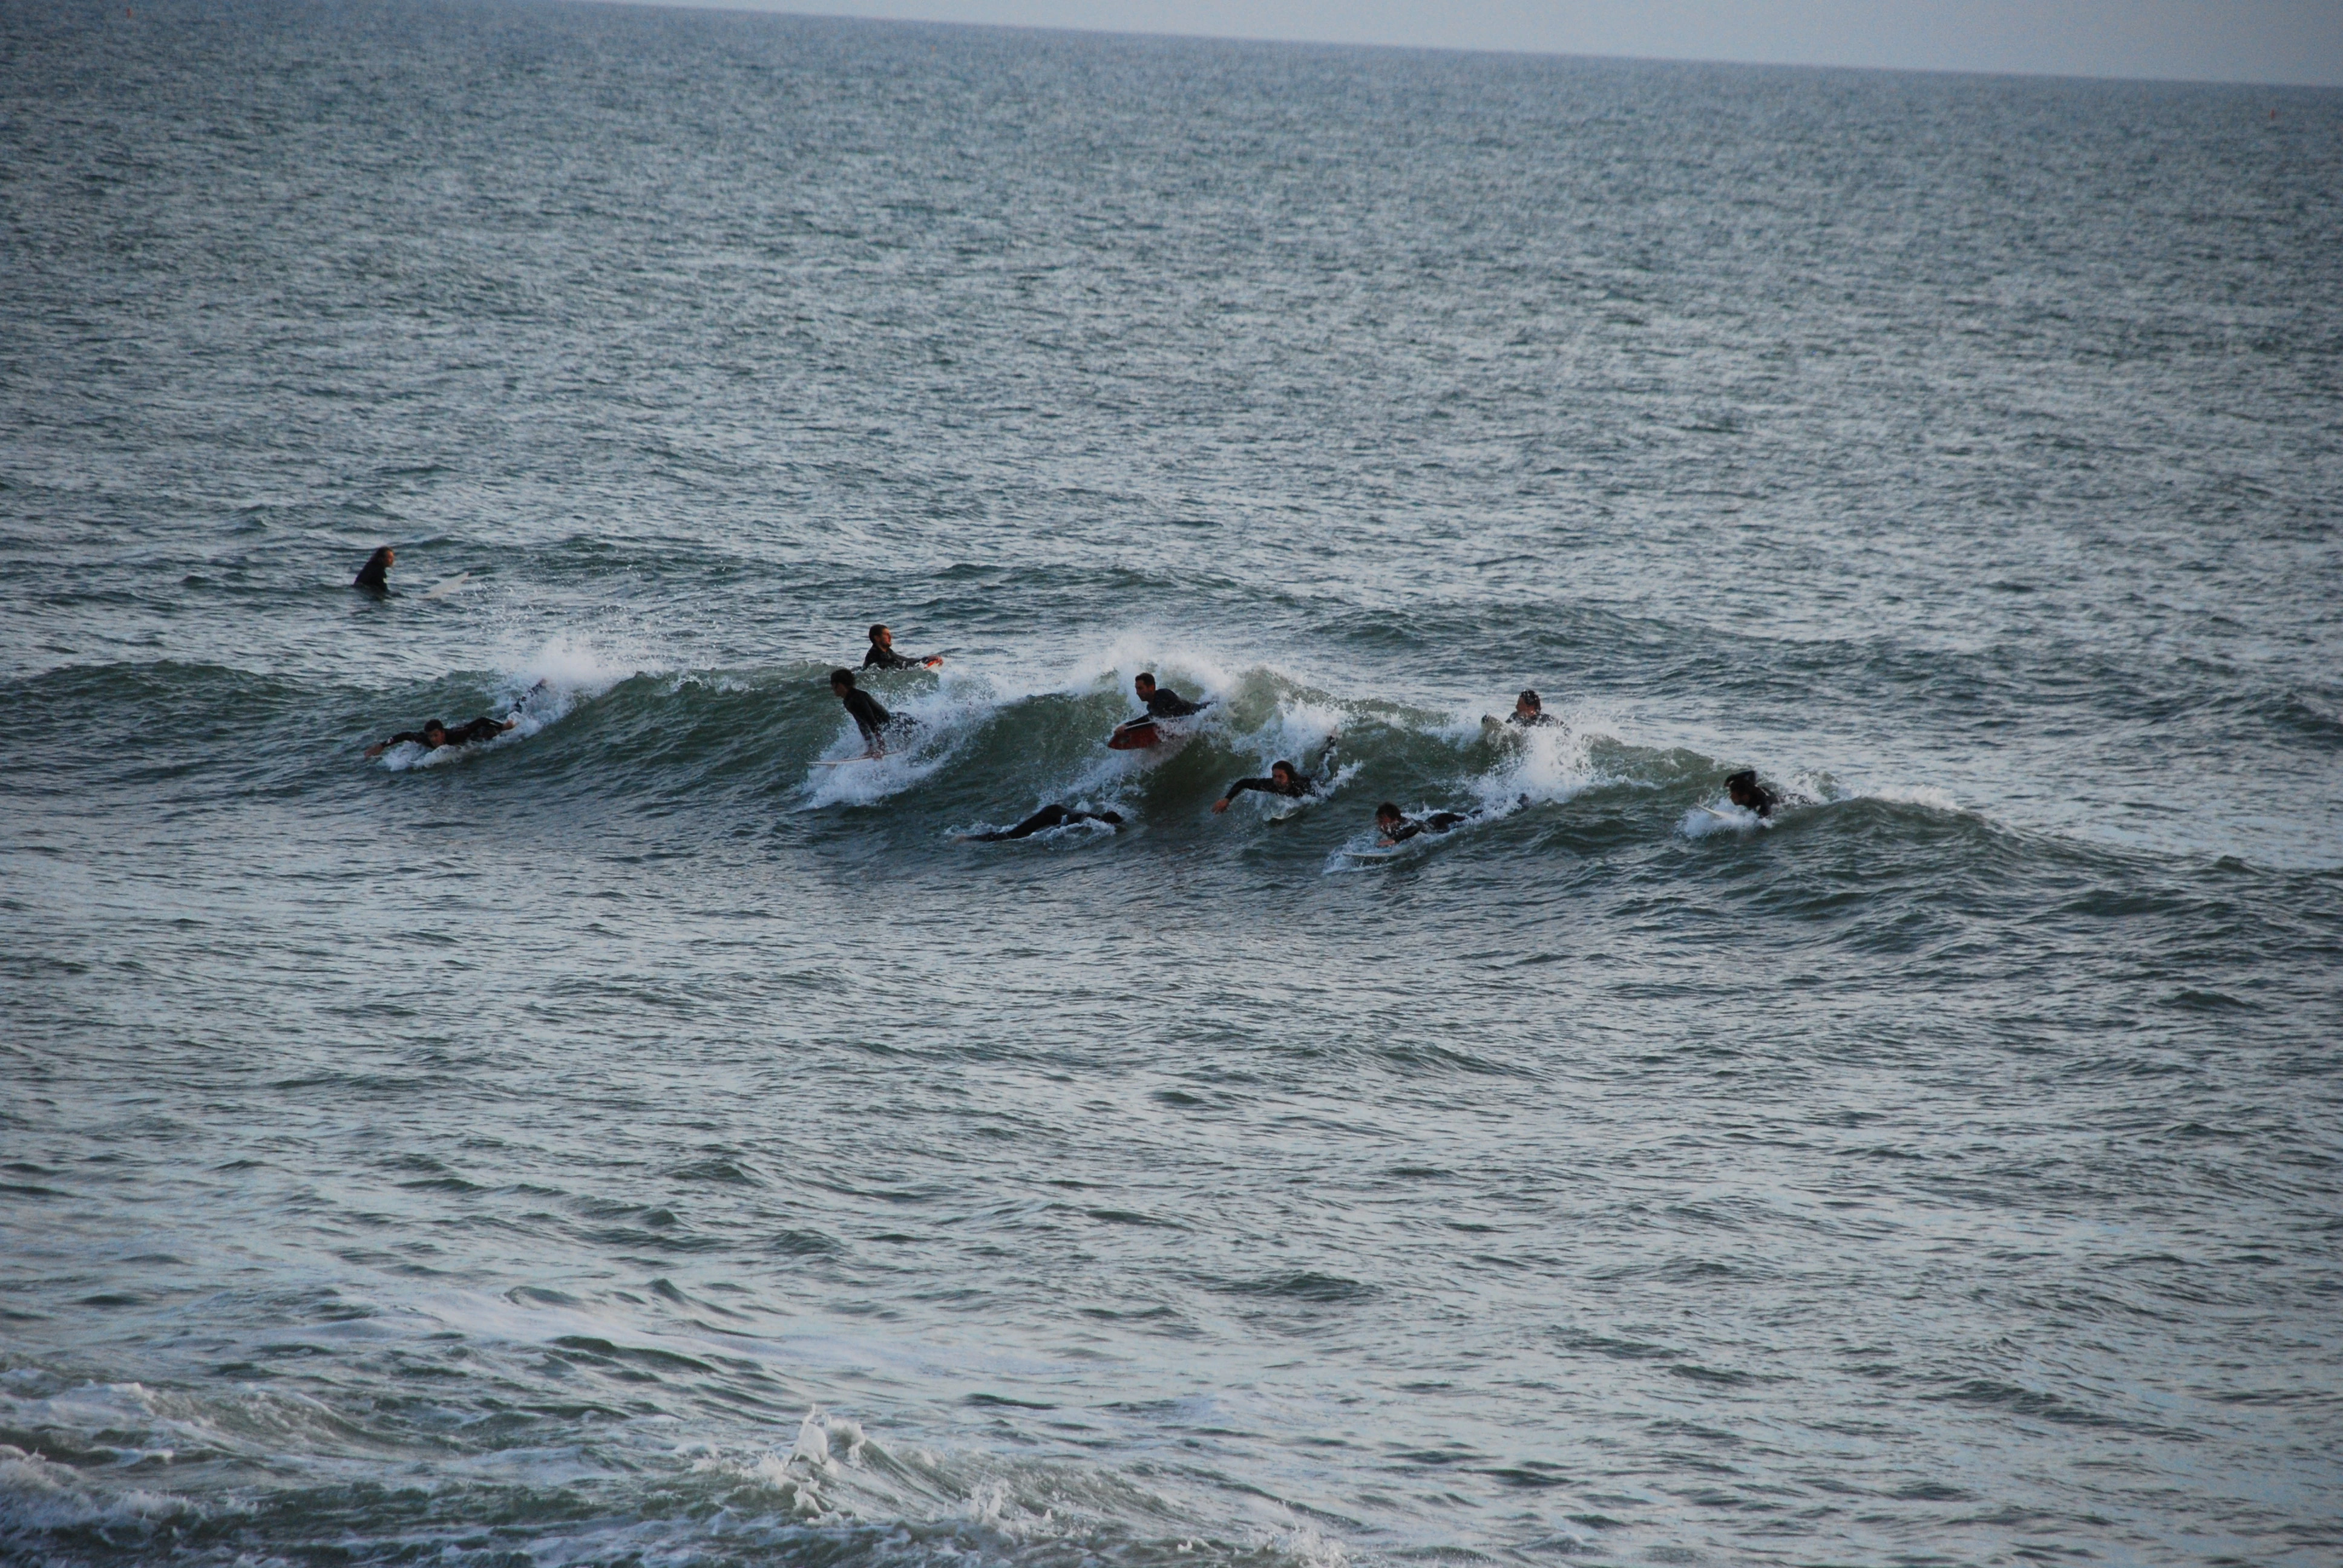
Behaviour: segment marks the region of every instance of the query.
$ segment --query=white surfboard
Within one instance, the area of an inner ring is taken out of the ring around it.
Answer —
[[[424,599],[432,599],[446,597],[464,586],[470,578],[471,573],[468,570],[436,584],[417,596]]]

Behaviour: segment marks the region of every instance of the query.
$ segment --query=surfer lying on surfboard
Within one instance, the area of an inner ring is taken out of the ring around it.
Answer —
[[[377,757],[389,747],[403,743],[414,743],[428,750],[484,741],[515,728],[518,721],[518,717],[509,717],[501,721],[488,716],[482,716],[453,729],[437,719],[427,719],[419,730],[402,732],[366,749],[364,755],[369,759]]]
[[[1423,833],[1443,833],[1470,819],[1469,814],[1446,811],[1433,812],[1422,818],[1407,818],[1396,804],[1386,801],[1376,808],[1374,819],[1382,847],[1391,847]]]
[[[1781,802],[1779,794],[1759,784],[1754,769],[1732,774],[1725,781],[1727,793],[1734,805],[1754,812],[1762,819],[1767,818]]]
[[[1232,783],[1220,799],[1211,809],[1216,813],[1225,813],[1238,794],[1247,791],[1258,791],[1292,799],[1305,798],[1320,788],[1320,779],[1301,773],[1293,763],[1281,759],[1272,764],[1268,777],[1242,779]],[[1333,764],[1334,738],[1330,738],[1322,765],[1331,779]]]
[[[1134,691],[1148,711],[1140,717],[1118,725],[1107,742],[1112,749],[1132,749],[1151,747],[1163,738],[1157,721],[1192,716],[1211,705],[1211,699],[1191,702],[1171,689],[1159,687],[1151,672],[1142,672],[1134,678]]]
[[[1134,691],[1147,709],[1149,717],[1161,719],[1192,716],[1210,705],[1210,699],[1193,702],[1187,700],[1172,689],[1159,687],[1152,673],[1142,672],[1134,678]]]
[[[909,725],[909,720],[894,717],[868,693],[857,689],[854,672],[841,667],[831,671],[829,681],[833,694],[839,697],[850,716],[853,719],[866,743],[868,759],[881,757],[886,753],[885,734],[890,729],[900,729]]]
[[[1025,839],[1043,830],[1081,822],[1100,822],[1118,829],[1124,819],[1115,811],[1092,812],[1073,809],[1052,802],[1011,828],[973,834],[959,835],[959,841],[993,842]]]

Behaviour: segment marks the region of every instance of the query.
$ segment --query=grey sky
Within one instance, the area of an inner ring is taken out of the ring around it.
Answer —
[[[1204,35],[1737,61],[2343,85],[2343,0],[1125,0],[1091,5],[1075,0],[715,0],[739,8],[829,15]]]

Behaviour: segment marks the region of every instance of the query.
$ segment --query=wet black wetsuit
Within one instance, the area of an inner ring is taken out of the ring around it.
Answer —
[[[387,578],[388,566],[376,558],[370,558],[353,579],[353,588],[378,595],[387,595],[389,591]]]
[[[1187,717],[1201,711],[1208,704],[1189,701],[1169,688],[1159,686],[1145,701],[1149,715],[1158,719]]]
[[[1447,831],[1468,819],[1466,814],[1443,811],[1432,813],[1422,819],[1403,819],[1394,827],[1384,831],[1383,838],[1395,844],[1426,832],[1439,833]]]
[[[1541,711],[1525,718],[1517,711],[1507,716],[1504,721],[1507,725],[1518,728],[1561,727],[1561,721]]]
[[[1281,784],[1273,775],[1270,777],[1242,779],[1229,786],[1222,799],[1230,801],[1242,792],[1254,790],[1289,798],[1302,798],[1315,789],[1316,780],[1309,777],[1293,775],[1292,786]]]
[[[873,642],[867,652],[860,667],[864,668],[875,668],[891,669],[920,668],[924,666],[925,658],[906,656]]]
[[[1726,782],[1728,797],[1735,804],[1754,811],[1761,819],[1768,818],[1782,800],[1777,793],[1759,784],[1754,769],[1731,776]],[[1755,798],[1748,799],[1742,799],[1743,791]]]
[[[464,745],[487,740],[505,731],[505,723],[490,717],[484,716],[445,731],[444,744],[449,746]],[[385,747],[410,742],[431,749],[431,744],[421,730],[397,733],[384,743]]]
[[[874,749],[881,745],[884,729],[897,721],[876,699],[859,689],[848,689],[840,699],[847,711],[854,720],[867,743]]]
[[[1053,803],[1043,808],[1011,828],[967,836],[972,841],[990,842],[1023,839],[1041,831],[1077,822],[1098,821],[1119,827],[1122,819],[1119,814],[1111,812],[1097,813],[1070,809],[1064,806]]]

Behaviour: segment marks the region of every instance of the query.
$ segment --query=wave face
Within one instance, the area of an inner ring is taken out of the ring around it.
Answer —
[[[2332,1563],[2343,1422],[2331,1393],[2343,947],[2337,95],[1317,50],[490,3],[0,11],[0,1558],[13,1564],[1123,1564],[1606,1561]],[[872,761],[826,684],[877,618],[945,668],[867,678],[904,726]],[[1213,704],[1157,750],[1108,750],[1141,670]],[[363,753],[393,731],[489,714],[518,722],[481,746]],[[1385,853],[1372,824],[1382,801],[1463,820]],[[1221,793],[1283,759],[1323,781],[1306,801]],[[1052,802],[1125,819],[970,843]],[[1725,793],[1747,767],[1785,798],[1763,821]],[[1560,727],[1490,728],[1533,685]],[[346,586],[389,542],[395,598]]]

